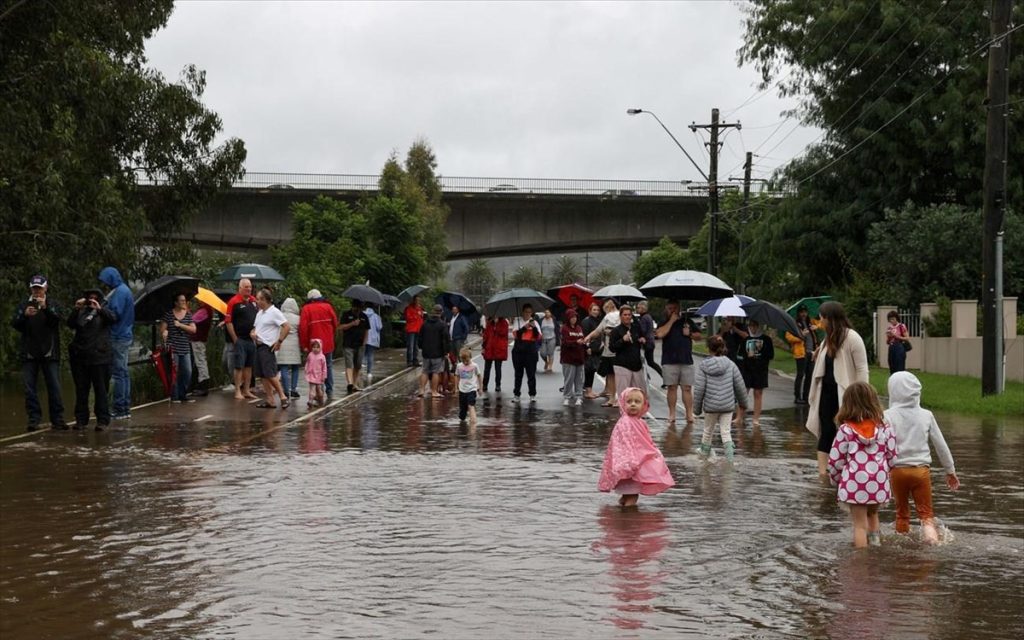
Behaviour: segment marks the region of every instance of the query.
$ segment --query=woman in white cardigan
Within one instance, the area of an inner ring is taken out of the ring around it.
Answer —
[[[863,340],[852,328],[841,304],[832,300],[821,305],[819,312],[821,322],[827,335],[814,353],[814,366],[809,396],[809,409],[806,428],[817,437],[817,459],[819,476],[823,481],[827,480],[826,464],[836,432],[835,418],[847,387],[855,382],[870,382],[866,350]]]

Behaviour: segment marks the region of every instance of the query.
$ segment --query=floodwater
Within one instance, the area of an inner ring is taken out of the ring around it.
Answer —
[[[1024,631],[1024,428],[1018,416],[998,421],[939,416],[964,486],[954,494],[934,475],[936,512],[946,526],[943,545],[932,547],[892,534],[893,509],[883,510],[883,547],[853,551],[847,517],[835,504],[834,493],[817,484],[811,437],[802,429],[799,409],[775,409],[759,428],[736,433],[740,455],[734,465],[696,459],[697,432],[650,422],[679,486],[626,512],[595,488],[604,448],[616,415],[589,405],[582,410],[561,407],[554,376],[542,376],[541,401],[534,407],[487,399],[476,428],[458,424],[454,402],[410,400],[408,386],[290,424],[211,419],[197,424],[164,419],[101,433],[41,433],[0,447],[0,638],[27,638],[648,638],[1019,638]]]

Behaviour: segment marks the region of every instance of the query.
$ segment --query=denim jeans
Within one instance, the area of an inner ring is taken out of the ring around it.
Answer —
[[[171,400],[185,401],[186,397],[191,380],[192,374],[191,353],[177,354],[176,352],[172,357],[174,358],[176,367],[175,382],[171,394]]]
[[[331,352],[324,351],[325,358],[326,362],[327,374],[324,385],[324,389],[327,396],[332,396],[334,383],[332,360],[333,356]]]
[[[48,360],[33,360],[23,362],[22,370],[25,395],[25,402],[29,426],[36,426],[41,422],[42,412],[38,397],[37,386],[39,373],[42,373],[45,385],[47,389],[50,423],[55,426],[64,425],[63,408],[59,375],[60,368],[58,361]]]
[[[377,348],[371,345],[367,344],[365,348],[364,362],[367,375],[372,375],[373,366],[374,362],[374,354]]]
[[[114,417],[130,414],[131,405],[130,375],[128,368],[129,351],[132,343],[132,339],[112,339],[113,360],[111,364],[112,386],[113,396],[111,412]]]
[[[282,386],[285,393],[290,393],[296,391],[299,380],[300,365],[279,365],[278,369],[280,374]]]
[[[406,357],[407,365],[410,365],[418,361],[417,347],[418,335],[417,333],[406,333]]]

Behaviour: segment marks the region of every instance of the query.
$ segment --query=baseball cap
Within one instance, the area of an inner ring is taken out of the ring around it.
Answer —
[[[311,300],[323,297],[318,289],[310,289],[307,294],[307,300]]]
[[[31,277],[29,283],[29,287],[46,287],[48,283],[47,278],[42,275],[38,274]]]

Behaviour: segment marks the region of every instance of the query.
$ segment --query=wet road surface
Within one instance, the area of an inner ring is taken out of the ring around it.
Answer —
[[[847,517],[835,504],[834,493],[817,484],[812,438],[802,427],[802,409],[786,406],[789,382],[775,377],[763,425],[736,430],[737,463],[701,462],[694,453],[700,431],[650,420],[653,438],[662,447],[679,487],[652,498],[642,498],[639,511],[622,511],[595,487],[604,449],[617,412],[590,402],[582,409],[561,407],[559,373],[541,374],[538,404],[511,404],[511,364],[506,362],[503,397],[490,393],[477,405],[481,418],[476,428],[458,424],[456,401],[411,399],[412,377],[399,375],[358,402],[346,400],[306,418],[305,398],[294,409],[273,412],[236,406],[218,395],[192,405],[158,406],[136,411],[130,425],[101,433],[47,432],[1,443],[0,454],[0,630],[1,638],[523,638],[1017,638],[1024,632],[1024,446],[1019,416],[991,421],[939,415],[965,487],[951,494],[934,475],[936,511],[946,526],[944,545],[932,548],[892,534],[892,508],[883,511],[884,547],[857,552],[850,548]],[[3,437],[18,435],[22,426],[4,424]],[[654,414],[664,416],[664,402],[654,397]]]

